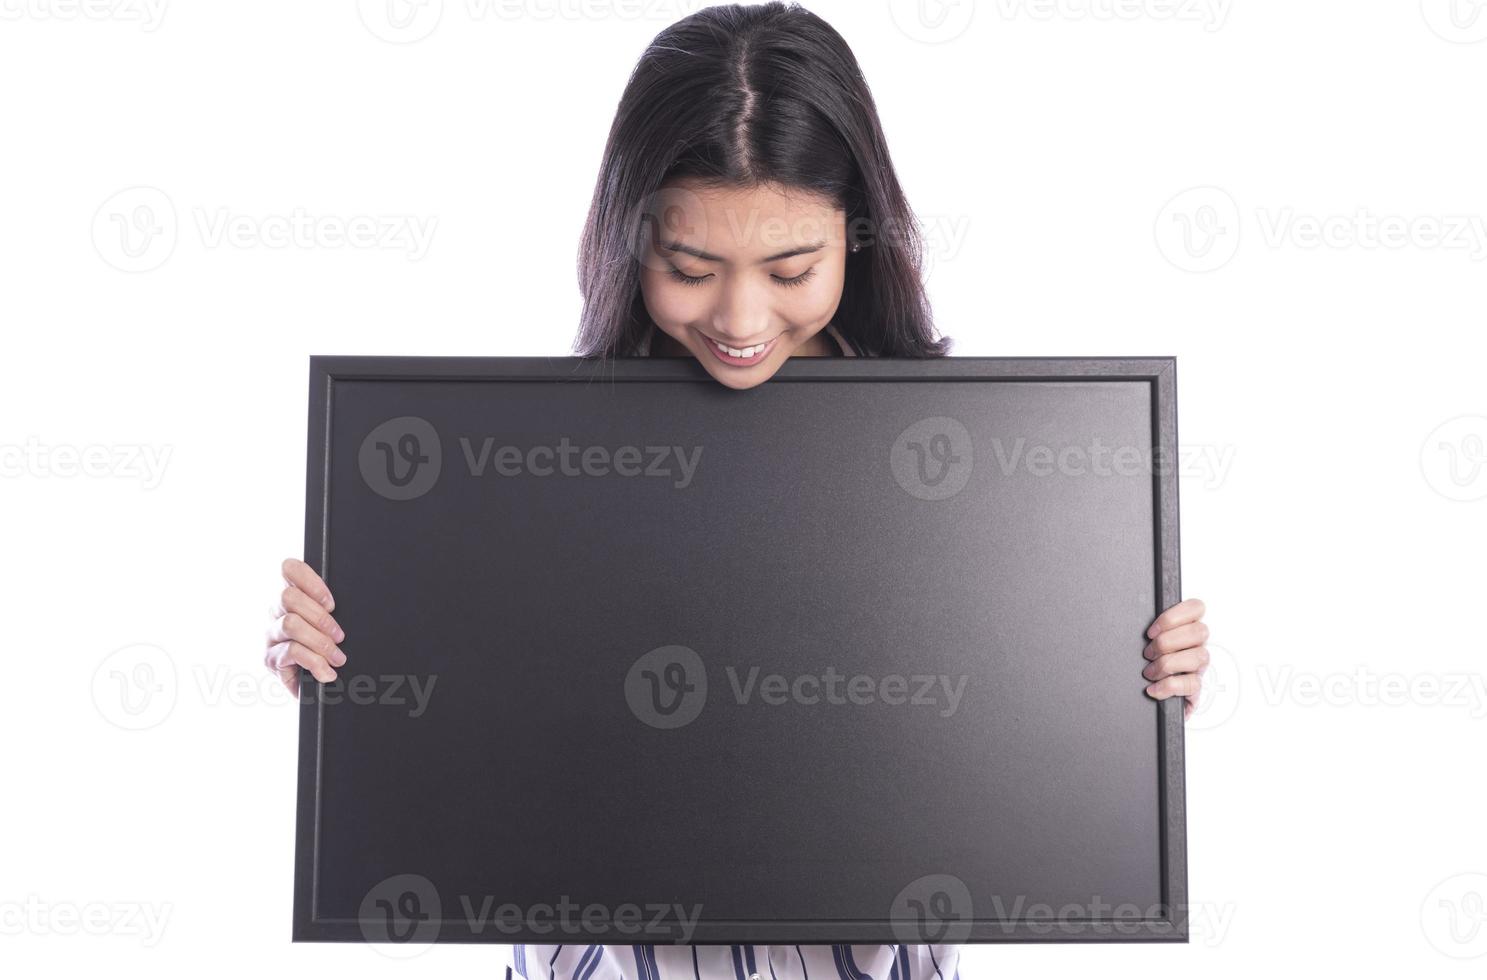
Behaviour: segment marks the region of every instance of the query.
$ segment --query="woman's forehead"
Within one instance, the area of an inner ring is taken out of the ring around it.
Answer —
[[[779,257],[782,252],[814,249],[843,237],[846,216],[834,203],[817,194],[774,184],[742,186],[719,186],[690,182],[667,185],[657,192],[655,213],[657,240],[665,246],[686,245],[685,251],[717,258],[762,260]]]

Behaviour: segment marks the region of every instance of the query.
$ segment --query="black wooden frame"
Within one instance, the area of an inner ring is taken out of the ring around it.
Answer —
[[[1163,465],[1153,468],[1157,613],[1181,600],[1177,461],[1176,367],[1174,358],[1002,358],[956,357],[930,359],[796,358],[785,363],[767,384],[836,381],[1128,381],[1150,385],[1153,448]],[[304,560],[323,576],[329,576],[326,528],[332,389],[337,380],[515,380],[563,383],[696,382],[710,377],[691,357],[657,358],[312,356],[310,360]],[[1188,938],[1183,698],[1172,697],[1158,704],[1159,806],[1162,816],[1162,914],[1152,918],[1089,920],[1072,929],[1050,928],[1049,922],[973,919],[965,942],[1186,942]],[[293,941],[365,942],[367,937],[357,920],[315,916],[320,745],[322,701],[306,697],[301,702],[293,928]],[[821,943],[879,942],[891,933],[889,919],[871,922],[837,920],[791,923],[790,942]],[[780,941],[778,921],[711,922],[699,921],[691,939],[700,944]],[[435,942],[551,942],[554,933],[525,937],[508,933],[477,933],[458,918],[442,920]],[[316,683],[306,670],[302,672],[302,692]]]

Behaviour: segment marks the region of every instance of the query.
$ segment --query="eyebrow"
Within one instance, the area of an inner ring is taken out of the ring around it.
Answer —
[[[818,251],[825,247],[826,241],[819,241],[811,244],[797,247],[772,255],[760,260],[760,264],[767,263]],[[678,242],[666,242],[661,245],[664,250],[684,253],[706,261],[726,261],[721,257],[707,252]]]

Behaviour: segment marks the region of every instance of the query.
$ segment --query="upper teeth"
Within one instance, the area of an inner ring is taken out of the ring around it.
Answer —
[[[714,341],[719,350],[733,357],[750,357],[762,351],[767,345],[766,343],[740,349],[729,347],[721,343]]]

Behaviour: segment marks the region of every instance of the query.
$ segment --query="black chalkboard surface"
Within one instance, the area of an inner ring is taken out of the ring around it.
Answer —
[[[1186,941],[1182,707],[1143,692],[1145,627],[1179,597],[1173,359],[792,359],[767,383],[745,391],[719,385],[692,359],[313,357],[310,362],[306,559],[334,590],[348,661],[330,686],[303,675],[293,938],[306,941],[706,943]]]

